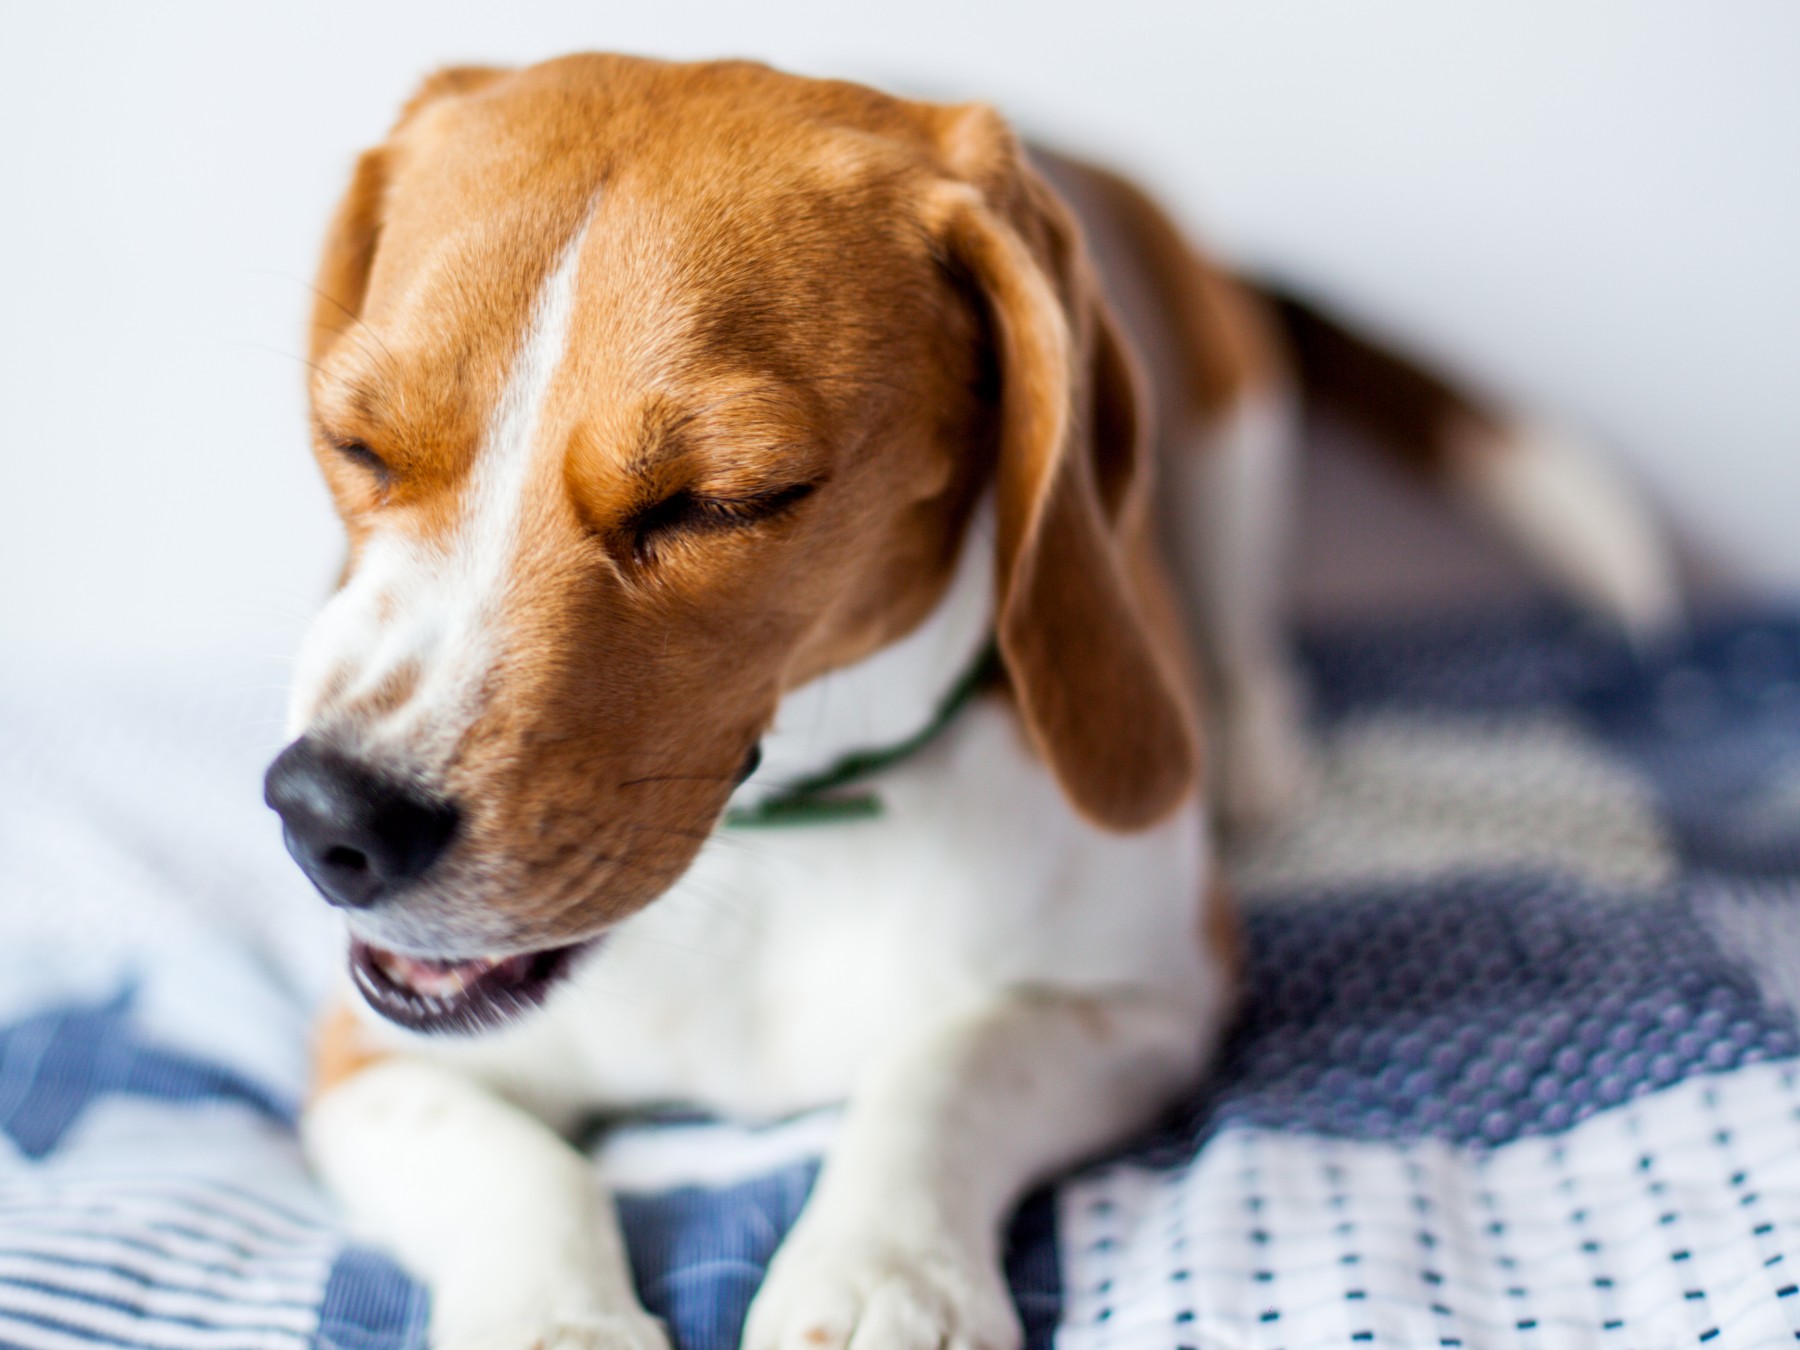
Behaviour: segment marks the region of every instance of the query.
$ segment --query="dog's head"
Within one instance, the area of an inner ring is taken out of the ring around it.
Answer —
[[[711,832],[786,692],[865,658],[916,628],[943,595],[976,502],[991,489],[996,506],[997,640],[1025,732],[1077,807],[1104,826],[1142,827],[1184,797],[1194,777],[1191,719],[1144,611],[1144,447],[1131,365],[1098,298],[1073,225],[990,110],[904,103],[854,86],[797,79],[747,64],[688,66],[581,56],[516,72],[453,69],[426,82],[384,144],[363,156],[329,232],[310,334],[315,450],[350,539],[347,570],[306,641],[292,699],[292,743],[270,770],[268,790],[296,857],[328,898],[350,910],[359,980],[382,1011],[419,1027],[474,1026],[536,999],[579,948],[671,886]]]

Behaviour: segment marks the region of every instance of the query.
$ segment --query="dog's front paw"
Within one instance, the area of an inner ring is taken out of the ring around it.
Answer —
[[[628,1313],[577,1317],[528,1317],[493,1323],[476,1332],[441,1331],[431,1337],[435,1350],[670,1350],[670,1343],[660,1322],[644,1313]]]
[[[990,1260],[958,1250],[954,1243],[806,1232],[804,1223],[777,1254],[765,1283],[750,1308],[742,1350],[1016,1350],[1022,1341],[1021,1329],[1000,1270]]]

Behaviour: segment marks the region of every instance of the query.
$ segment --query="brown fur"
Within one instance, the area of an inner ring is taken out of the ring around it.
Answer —
[[[986,483],[998,480],[1001,649],[1026,731],[1079,809],[1103,825],[1134,829],[1166,814],[1195,783],[1194,730],[1148,532],[1146,420],[1136,367],[1101,296],[1078,229],[991,111],[906,103],[851,85],[795,79],[749,64],[674,65],[615,57],[575,57],[513,73],[456,70],[434,78],[408,105],[387,143],[363,156],[325,247],[312,338],[318,453],[355,551],[375,520],[429,542],[452,528],[534,297],[591,210],[569,345],[539,430],[560,448],[555,469],[529,485],[531,508],[506,599],[510,639],[439,787],[463,804],[467,826],[433,883],[503,919],[509,947],[527,949],[586,936],[653,899],[686,868],[785,690],[871,653],[919,624],[945,589],[968,516]],[[810,488],[811,496],[775,516],[737,527],[666,530],[646,555],[637,525],[674,496],[757,500]],[[317,724],[348,739],[376,709],[337,700]],[[360,445],[381,457],[384,474],[346,456]]]
[[[1455,450],[1500,443],[1502,424],[1499,418],[1434,373],[1357,334],[1300,300],[1283,296],[1275,302],[1301,379],[1311,401],[1320,409],[1340,416],[1371,437],[1371,442],[1406,469],[1431,481],[1444,476]]]
[[[1227,415],[1246,395],[1267,391],[1287,379],[1286,356],[1276,320],[1260,295],[1197,250],[1164,209],[1134,183],[1106,168],[1041,150],[1035,154],[1052,183],[1077,211],[1110,295],[1128,318],[1126,326],[1145,357],[1160,429],[1172,449],[1174,439]]]
[[[1215,878],[1207,896],[1202,918],[1202,941],[1221,961],[1227,986],[1235,990],[1242,986],[1246,961],[1244,924],[1232,886],[1222,878]]]
[[[315,1099],[376,1063],[391,1056],[392,1052],[377,1046],[371,1041],[359,1018],[348,1004],[338,1000],[332,1004],[318,1024],[312,1048],[311,1094]]]
[[[1079,808],[1106,824],[1130,829],[1159,819],[1192,789],[1197,772],[1196,728],[1182,698],[1174,636],[1149,620],[1152,562],[1136,553],[1149,538],[1147,511],[1152,463],[1139,372],[1100,290],[1073,217],[1025,163],[1009,131],[990,110],[980,107],[962,115],[950,132],[962,176],[983,192],[940,191],[952,256],[976,279],[990,309],[1001,359],[1002,409],[998,471],[1000,612],[997,632],[1018,705],[1036,745]]]

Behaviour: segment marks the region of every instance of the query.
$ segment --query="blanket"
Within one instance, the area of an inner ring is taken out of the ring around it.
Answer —
[[[1303,646],[1316,704],[1317,773],[1306,809],[1230,861],[1247,928],[1247,996],[1212,1074],[1152,1129],[1030,1196],[1010,1231],[1007,1267],[1031,1346],[1078,1350],[1358,1346],[1766,1346],[1800,1339],[1800,614],[1771,610],[1714,618],[1670,651],[1639,653],[1567,616],[1537,613],[1315,632]],[[333,923],[284,858],[256,779],[278,736],[271,693],[154,682],[14,676],[0,690],[0,1345],[176,1350],[395,1350],[424,1345],[428,1297],[388,1256],[353,1233],[307,1175],[294,1139],[310,1009],[337,961]],[[760,1128],[692,1118],[613,1122],[589,1140],[595,1163],[617,1187],[637,1285],[683,1350],[732,1350],[767,1260],[802,1205],[836,1121],[828,1111]]]

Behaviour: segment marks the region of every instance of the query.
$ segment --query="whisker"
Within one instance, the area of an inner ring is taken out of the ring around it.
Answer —
[[[328,294],[312,283],[304,279],[276,269],[253,269],[264,275],[297,284],[336,309],[358,326],[376,343],[388,361],[398,367],[398,360],[369,323],[359,314],[352,310],[337,298]]]
[[[256,350],[284,357],[303,365],[316,373],[322,373],[322,368],[316,363],[307,358],[271,345],[247,340],[228,340],[227,345],[235,347]]]
[[[658,783],[690,781],[699,782],[726,782],[733,781],[735,775],[725,774],[662,774],[646,776],[622,781],[617,786],[624,788]]]
[[[543,897],[535,908],[541,913],[561,915],[581,906],[594,898],[596,892],[592,887],[591,869],[584,869],[565,880]],[[605,861],[607,865],[626,870],[643,870],[629,858],[608,857]]]
[[[705,842],[714,838],[714,831],[687,829],[679,827],[665,826],[647,822],[624,822],[621,828],[637,832],[661,834],[674,837]]]
[[[386,359],[396,368],[399,364],[398,359],[372,326],[359,314],[351,310],[339,300],[309,283],[301,282],[315,295],[341,312],[355,324],[371,340],[378,346]]]

